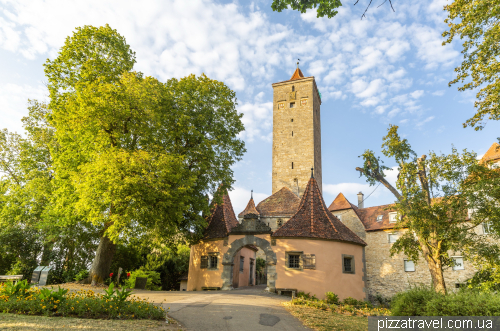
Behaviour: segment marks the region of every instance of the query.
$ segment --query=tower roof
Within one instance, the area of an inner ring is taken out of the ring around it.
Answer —
[[[348,201],[342,193],[339,193],[327,210],[334,211],[353,208],[352,207],[352,204]]]
[[[254,215],[258,216],[260,215],[255,206],[255,204],[252,196],[246,207],[238,216],[239,218],[243,218],[246,215]]]
[[[269,216],[290,216],[294,215],[297,210],[300,203],[300,199],[287,187],[283,187],[283,188],[276,192],[272,195],[259,203],[256,208],[262,217]]]
[[[297,67],[294,73],[290,79],[291,80],[295,80],[299,79],[304,78],[304,76],[300,69]]]
[[[271,235],[274,237],[296,237],[313,238],[335,240],[349,242],[361,245],[366,245],[366,243],[334,216],[327,208],[322,197],[316,179],[312,178],[309,181],[296,213],[292,218]]]
[[[221,185],[218,190],[218,194],[222,194],[222,203],[217,203],[212,201],[211,211],[210,215],[207,219],[208,225],[204,233],[204,239],[222,238],[227,236],[231,229],[239,224],[237,220],[232,206],[231,201],[226,189]]]
[[[500,145],[497,143],[493,143],[492,145],[484,155],[481,159],[482,162],[485,162],[499,160],[500,158]]]

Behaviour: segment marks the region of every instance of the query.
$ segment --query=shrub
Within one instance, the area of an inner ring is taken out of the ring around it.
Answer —
[[[158,272],[152,271],[146,271],[139,269],[138,270],[132,271],[130,277],[126,280],[125,285],[125,287],[130,288],[135,288],[135,282],[137,277],[142,277],[147,278],[146,289],[151,290],[161,290],[161,282],[160,275]]]
[[[344,299],[342,303],[345,305],[357,306],[361,306],[365,304],[364,303],[363,301],[358,301],[358,300],[351,297],[348,297]]]
[[[463,289],[457,292],[451,292],[445,295],[437,293],[432,288],[420,287],[416,287],[404,292],[398,293],[394,298],[392,302],[392,315],[395,316],[496,316],[500,315],[500,295],[492,292],[480,292],[476,290],[467,289]]]
[[[310,293],[306,293],[302,291],[298,291],[297,294],[297,298],[308,299],[310,299],[311,298]]]
[[[90,290],[68,293],[63,290],[53,291],[47,288],[41,290],[33,287],[27,291],[27,295],[23,296],[10,296],[4,294],[0,295],[0,312],[21,314],[89,318],[122,319],[148,319],[161,320],[166,318],[166,313],[163,308],[148,302],[144,299],[133,298],[126,300],[130,295],[130,291],[124,290],[120,291],[116,291],[112,288],[108,288],[106,295],[97,294]],[[0,285],[0,293],[5,293],[4,287],[7,285]]]
[[[27,280],[24,280],[20,281],[15,284],[11,281],[10,281],[6,283],[1,287],[0,288],[0,295],[9,296],[24,296],[28,294],[31,287],[31,284],[28,283]]]
[[[87,270],[82,270],[78,272],[74,278],[75,281],[81,281],[88,278],[89,274],[89,271]]]
[[[334,304],[338,305],[340,301],[338,295],[337,295],[332,292],[327,292],[326,295],[326,302],[329,304]]]

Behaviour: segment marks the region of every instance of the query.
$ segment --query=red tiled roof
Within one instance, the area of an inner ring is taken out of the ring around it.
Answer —
[[[256,208],[259,213],[261,217],[272,216],[290,216],[294,215],[297,210],[300,203],[300,199],[287,187],[283,187],[283,188],[264,200],[259,203]]]
[[[341,193],[340,192],[331,204],[328,209],[331,211],[335,211],[339,210],[348,209],[352,208],[352,207],[351,203],[345,198],[345,196]]]
[[[300,69],[299,70],[298,66],[294,73],[290,79],[291,80],[295,80],[299,79],[304,78],[304,76]]]
[[[298,209],[295,215],[281,227],[272,234],[273,237],[297,237],[326,239],[350,242],[362,245],[367,244],[339,220],[328,210],[321,195],[318,185],[315,179],[311,178],[308,183]]]
[[[493,144],[489,149],[484,155],[481,159],[482,162],[492,161],[499,160],[500,158],[500,145],[497,143],[493,143]]]
[[[387,229],[391,229],[395,227],[396,223],[389,223],[389,213],[394,210],[391,210],[392,203],[387,205],[384,205],[371,207],[360,209],[355,210],[357,214],[364,226],[366,231],[371,231]],[[382,221],[377,221],[377,215],[382,215]]]
[[[238,216],[239,218],[243,218],[245,215],[250,214],[256,215],[258,216],[260,215],[256,208],[255,209],[255,204],[253,198],[251,198],[246,207]]]
[[[218,190],[224,190],[224,192],[218,192],[223,194],[222,201],[221,205],[213,202],[212,201],[211,214],[207,219],[208,225],[204,233],[204,239],[222,238],[227,236],[231,229],[239,224],[236,218],[229,196],[226,189],[221,185]]]

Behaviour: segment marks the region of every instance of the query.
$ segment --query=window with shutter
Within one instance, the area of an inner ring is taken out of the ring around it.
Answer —
[[[306,269],[315,269],[315,254],[304,254],[303,257],[303,268]]]
[[[208,268],[208,256],[202,256],[201,259],[201,263],[200,268]]]

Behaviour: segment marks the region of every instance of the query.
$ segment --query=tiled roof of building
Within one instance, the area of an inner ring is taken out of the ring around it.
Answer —
[[[222,238],[227,236],[231,229],[239,224],[237,220],[228,194],[226,189],[221,186],[218,190],[224,190],[222,199],[222,203],[216,203],[212,202],[211,210],[211,214],[207,219],[208,225],[204,233],[204,239],[209,239]]]
[[[311,178],[308,183],[296,214],[282,226],[271,235],[274,237],[294,237],[313,238],[335,240],[356,243],[354,244],[365,245],[367,244],[346,226],[327,209],[316,181],[314,178]]]
[[[366,231],[371,231],[387,229],[391,229],[395,227],[396,223],[389,223],[389,213],[392,211],[390,207],[394,205],[389,204],[385,205],[371,207],[360,209],[354,210],[360,219],[364,226]],[[382,214],[382,221],[377,221],[377,217]]]
[[[290,79],[291,80],[295,80],[299,79],[304,78],[304,76],[300,69],[299,70],[298,66],[294,73]]]
[[[253,196],[249,201],[246,207],[238,216],[239,218],[243,218],[246,215],[250,214],[258,216],[260,215],[255,206],[255,204],[253,198]]]
[[[500,160],[500,146],[498,143],[494,143],[484,155],[481,159],[482,162]]]
[[[335,211],[339,210],[348,209],[352,208],[352,207],[351,203],[345,198],[345,196],[341,193],[340,192],[331,204],[328,209],[331,211]]]
[[[259,213],[261,217],[272,216],[290,216],[294,215],[297,210],[300,203],[300,199],[287,187],[283,187],[283,188],[264,200],[259,203],[256,208]]]

